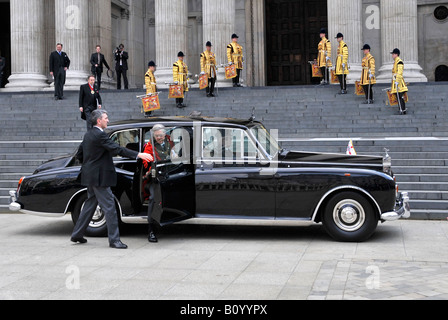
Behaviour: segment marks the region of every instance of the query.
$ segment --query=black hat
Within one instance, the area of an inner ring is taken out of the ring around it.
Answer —
[[[343,34],[342,33],[338,33],[336,37],[336,39],[339,38],[343,38]]]
[[[360,50],[370,50],[371,49],[370,45],[366,44],[364,44],[363,48]]]
[[[154,61],[150,61],[148,64],[148,67],[155,67],[156,65]]]
[[[326,34],[326,29],[322,28],[320,31],[320,34]]]
[[[395,48],[391,53],[391,54],[395,54],[400,55],[400,50],[397,48]]]
[[[207,41],[206,45],[207,47],[211,47],[212,45],[210,41]]]
[[[232,34],[232,39],[237,38],[239,38],[238,35],[234,34]]]
[[[184,57],[185,56],[183,52],[181,50],[178,54],[178,57]]]

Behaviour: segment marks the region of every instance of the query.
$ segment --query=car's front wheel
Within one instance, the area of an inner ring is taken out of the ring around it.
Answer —
[[[379,221],[378,216],[375,212],[370,202],[363,196],[355,192],[342,192],[332,197],[327,203],[322,218],[322,222],[328,234],[338,241],[357,242],[365,241],[370,238],[373,233],[376,229]]]
[[[100,206],[97,207],[90,223],[86,231],[86,236],[95,237],[103,237],[107,235],[107,227],[105,215]],[[83,194],[77,201],[74,206],[72,213],[72,220],[75,225],[78,220],[85,203],[87,199],[87,194]]]

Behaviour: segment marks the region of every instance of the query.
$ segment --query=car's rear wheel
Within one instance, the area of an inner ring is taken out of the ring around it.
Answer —
[[[107,235],[107,227],[105,215],[99,205],[97,208],[90,223],[86,231],[86,236],[95,237],[103,237]],[[87,194],[83,194],[77,201],[74,206],[72,213],[72,220],[75,225],[78,220],[85,203],[87,199]]]
[[[322,222],[328,234],[338,241],[357,242],[365,241],[370,238],[373,233],[376,229],[379,221],[378,216],[375,212],[371,203],[363,196],[355,192],[342,192],[332,197],[327,203],[322,218]]]

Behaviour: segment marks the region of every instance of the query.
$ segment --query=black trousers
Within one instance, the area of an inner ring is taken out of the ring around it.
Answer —
[[[366,100],[373,100],[373,85],[370,85],[370,95],[369,92],[369,85],[363,85],[363,87],[365,94]]]
[[[148,205],[148,210],[147,214],[148,214],[147,220],[148,218],[149,229],[149,233],[153,232],[154,230],[155,221],[153,220],[152,215],[153,210],[155,202],[154,197],[155,189],[153,184],[151,183],[149,183],[149,193],[150,193]]]
[[[397,97],[399,101],[399,102],[398,106],[399,104],[400,111],[405,111],[406,109],[406,105],[404,99],[404,92],[402,93],[397,93]]]
[[[96,68],[94,72],[93,71],[93,75],[95,75],[96,79],[96,83],[99,91],[101,89],[102,75],[102,71],[99,70],[101,69]]]
[[[242,69],[237,69],[237,75],[236,77],[231,80],[233,80],[233,84],[235,85],[240,83],[240,77]]]
[[[60,69],[54,72],[54,79],[55,93],[55,97],[62,99],[64,95],[64,87],[66,80],[66,71],[63,69],[65,68],[60,68]]]
[[[124,87],[126,90],[129,89],[127,74],[127,70],[126,70],[121,66],[120,66],[116,68],[117,76],[117,89],[120,90],[121,90],[121,77],[123,76],[124,83]]]
[[[106,219],[109,242],[111,243],[120,240],[119,228],[114,196],[110,188],[106,187],[94,187],[88,186],[88,196],[74,229],[71,237],[77,239],[83,238],[86,230],[99,204],[105,215]]]
[[[213,94],[214,92],[216,80],[216,78],[209,78],[208,81],[208,88],[207,86],[206,91],[207,95],[209,94]]]
[[[0,88],[3,88],[3,72],[0,72]]]
[[[340,84],[341,90],[346,90],[347,88],[347,75],[338,75],[338,77]]]
[[[93,124],[91,120],[91,115],[94,110],[92,106],[91,108],[86,108],[84,111],[86,117],[86,121],[87,131],[88,131],[93,128]]]
[[[182,98],[176,98],[176,104],[178,105],[183,104],[184,99]]]
[[[329,74],[328,70],[329,72],[328,68],[324,67],[319,68],[321,69],[321,72],[323,76],[323,79],[324,81],[329,83],[330,82],[329,78]]]

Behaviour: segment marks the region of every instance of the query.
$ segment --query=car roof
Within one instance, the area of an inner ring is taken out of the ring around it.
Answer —
[[[220,123],[233,125],[248,126],[255,123],[260,123],[251,119],[246,120],[230,118],[210,117],[198,116],[200,117],[186,116],[173,116],[171,117],[155,117],[144,119],[132,120],[128,120],[116,122],[111,123],[108,127],[109,130],[112,130],[127,127],[139,127],[144,126],[148,124],[167,123],[171,122],[176,123],[192,123],[196,122],[213,123]]]

